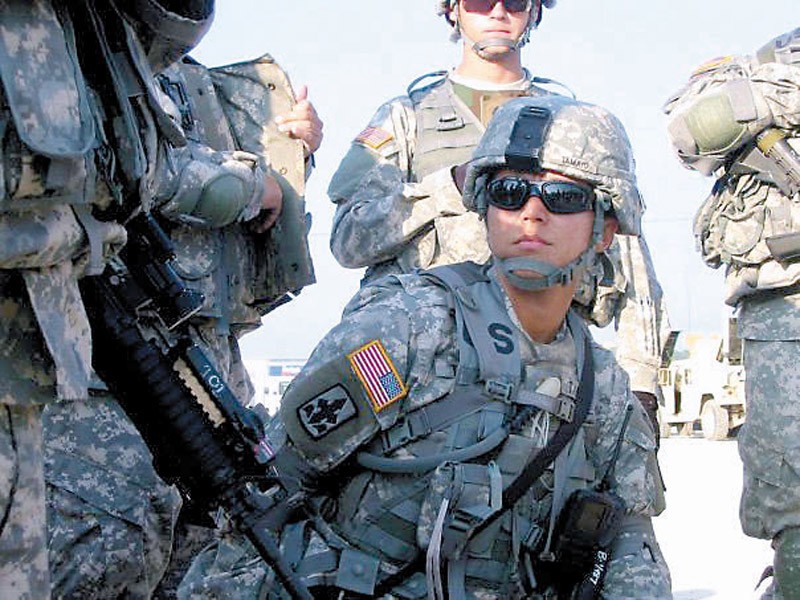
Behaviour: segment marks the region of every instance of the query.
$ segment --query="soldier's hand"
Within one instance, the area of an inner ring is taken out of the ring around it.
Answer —
[[[276,222],[282,208],[282,199],[283,193],[276,179],[270,175],[264,177],[264,189],[261,200],[261,210],[259,214],[253,221],[253,230],[258,233],[263,233],[270,229]]]
[[[276,122],[280,131],[286,133],[292,138],[301,140],[304,145],[306,157],[318,150],[323,138],[323,124],[312,104],[308,99],[308,86],[302,85],[296,95],[297,102],[289,113],[276,117]]]

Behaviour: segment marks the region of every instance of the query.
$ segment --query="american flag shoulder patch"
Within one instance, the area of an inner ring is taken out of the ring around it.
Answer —
[[[373,340],[348,355],[348,359],[354,372],[368,393],[374,412],[379,412],[398,400],[406,396],[408,391],[380,340]]]
[[[393,138],[392,134],[385,130],[371,126],[365,129],[354,138],[354,143],[358,143],[369,147],[375,150],[377,150],[392,140]]]

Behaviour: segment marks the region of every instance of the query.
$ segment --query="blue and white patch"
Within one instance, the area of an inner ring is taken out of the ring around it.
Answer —
[[[336,385],[301,405],[297,410],[299,419],[303,427],[312,438],[318,439],[326,435],[357,415],[357,410],[355,404],[346,389],[340,385]]]

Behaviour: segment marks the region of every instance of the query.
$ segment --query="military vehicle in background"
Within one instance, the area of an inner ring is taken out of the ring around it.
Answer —
[[[723,335],[673,331],[665,344],[659,374],[659,384],[662,398],[659,413],[660,432],[662,437],[669,437],[675,430],[682,435],[690,435],[699,427],[704,437],[710,440],[723,440],[744,422],[746,411],[744,388],[744,369],[742,363],[742,344],[736,333],[736,318],[729,318]]]

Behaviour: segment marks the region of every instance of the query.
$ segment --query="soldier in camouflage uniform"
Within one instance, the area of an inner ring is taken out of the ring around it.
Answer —
[[[3,318],[3,417],[0,429],[3,523],[0,533],[0,596],[47,598],[50,592],[45,535],[45,482],[47,478],[47,517],[54,596],[147,597],[165,569],[180,501],[174,489],[165,486],[154,473],[149,453],[122,410],[91,372],[89,324],[76,282],[82,275],[100,273],[106,259],[126,241],[123,227],[107,217],[109,209],[138,200],[143,208],[170,214],[218,214],[222,200],[234,205],[230,219],[251,219],[278,206],[268,192],[275,185],[256,156],[213,152],[188,142],[165,94],[155,86],[153,74],[180,57],[198,41],[211,21],[214,3],[206,0],[180,3],[140,0],[118,4],[91,0],[57,4],[46,0],[20,2],[7,0],[0,11],[2,107],[3,206],[0,215],[4,235],[2,273],[6,309]],[[42,404],[45,408],[45,453],[42,444]]]
[[[744,482],[739,516],[746,535],[772,541],[774,554],[774,578],[764,598],[800,598],[800,413],[797,376],[800,357],[800,224],[800,79],[800,28],[772,40],[752,56],[722,57],[697,68],[687,85],[668,101],[669,133],[682,164],[717,178],[713,190],[696,215],[694,232],[704,261],[713,268],[726,267],[726,303],[738,309],[738,334],[744,341],[744,363],[746,378],[747,419],[737,440],[744,468]]]
[[[315,280],[307,241],[308,225],[302,198],[304,184],[312,169],[312,156],[322,141],[322,123],[303,86],[296,97],[286,74],[269,54],[250,61],[209,69],[188,57],[165,70],[158,78],[161,86],[173,99],[191,144],[224,152],[250,151],[268,163],[274,210],[264,214],[258,223],[236,219],[228,202],[204,211],[202,224],[183,210],[167,212],[169,233],[177,252],[176,268],[190,289],[203,293],[206,303],[192,320],[216,366],[237,398],[247,406],[255,393],[239,351],[238,338],[260,326],[261,316],[287,299],[286,294],[295,294]],[[209,522],[198,524],[198,515],[183,515],[179,522],[178,541],[170,568],[155,595],[170,597],[196,553],[216,535]]]
[[[5,598],[49,598],[50,589],[46,541],[45,491],[41,407],[58,402],[86,401],[91,379],[89,324],[76,282],[90,264],[96,266],[126,239],[123,228],[112,223],[94,225],[91,248],[85,230],[90,208],[107,200],[95,192],[96,111],[82,74],[70,18],[49,0],[5,0],[0,3],[0,62],[2,125],[0,132],[2,165],[0,223],[2,253],[0,279],[3,290],[1,364],[2,372],[2,417],[0,421],[0,510],[3,516],[0,527],[0,595]]]
[[[289,521],[282,531],[280,546],[300,577],[317,597],[447,598],[567,598],[576,580],[592,587],[592,597],[670,599],[670,576],[652,529],[651,518],[665,508],[653,432],[625,374],[609,352],[592,342],[586,323],[569,307],[583,272],[609,244],[616,229],[636,235],[641,211],[628,139],[620,123],[606,110],[559,96],[512,99],[497,110],[466,171],[463,203],[485,221],[491,258],[484,266],[469,262],[408,274],[391,275],[362,287],[345,309],[343,320],[322,340],[283,398],[273,441],[281,444],[276,464],[290,490],[298,483],[307,496],[305,519]],[[181,587],[181,598],[284,597],[269,571],[252,556],[233,545],[219,545],[216,555],[194,565]],[[605,490],[625,507],[602,548],[605,561],[590,584],[586,566],[569,560],[561,526],[575,498],[588,490]]]
[[[363,281],[371,281],[382,274],[403,272],[466,260],[483,261],[489,256],[483,229],[476,214],[465,211],[451,173],[452,167],[468,159],[494,110],[511,97],[547,95],[551,80],[534,77],[521,65],[521,50],[540,21],[544,7],[553,7],[555,0],[513,0],[505,2],[439,0],[439,11],[453,27],[453,40],[463,39],[462,58],[457,68],[424,76],[409,86],[408,94],[391,100],[379,108],[365,129],[356,137],[331,182],[328,193],[337,206],[331,236],[331,250],[341,265],[350,268],[368,267]],[[603,328],[614,320],[617,331],[617,357],[630,374],[633,388],[655,420],[658,402],[657,374],[662,344],[669,331],[667,312],[645,239],[641,236],[617,236],[604,264],[589,270],[576,296],[576,305],[590,322]],[[511,31],[506,37],[491,32],[501,28]],[[436,80],[423,86],[417,84],[432,77]]]

